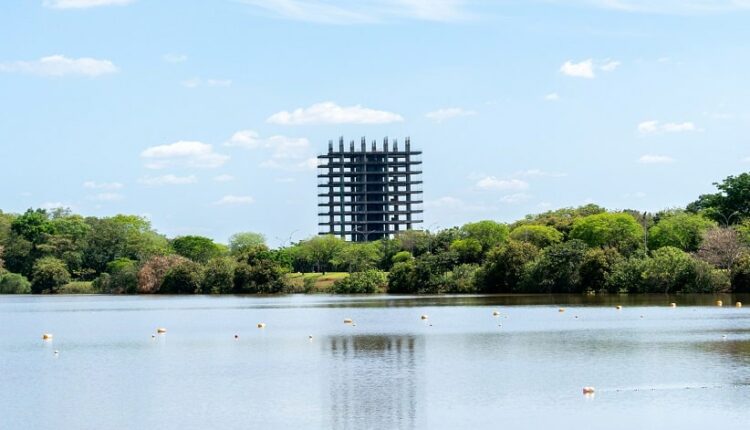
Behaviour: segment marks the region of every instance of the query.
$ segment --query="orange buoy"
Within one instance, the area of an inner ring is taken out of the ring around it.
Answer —
[[[53,335],[49,333],[46,333],[42,335],[42,339],[46,341],[49,341],[53,339]]]
[[[558,309],[558,312],[565,312],[565,308],[562,308],[562,307]]]
[[[621,305],[617,305],[615,308],[618,310],[621,310],[622,308],[622,306]]]
[[[353,320],[350,318],[346,318],[342,321],[346,324],[353,324]]]
[[[718,300],[715,302],[716,306],[721,307],[723,306],[723,302],[722,300]]]
[[[670,307],[674,308],[677,307],[677,304],[673,302],[671,304],[670,302]]]
[[[428,319],[428,315],[421,315],[421,320],[426,320]]]
[[[740,308],[742,307],[742,302],[739,302],[739,301],[735,303],[735,307]]]
[[[584,395],[590,395],[595,393],[595,388],[590,386],[585,386],[587,387],[583,387],[582,391]]]
[[[261,322],[257,324],[257,328],[258,328],[262,329],[266,327],[266,324]]]

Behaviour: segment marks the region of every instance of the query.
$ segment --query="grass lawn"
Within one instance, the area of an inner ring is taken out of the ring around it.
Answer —
[[[301,273],[297,272],[287,274],[285,278],[285,284],[293,289],[294,292],[315,292],[323,293],[328,291],[335,281],[349,276],[349,273],[345,272],[308,273]],[[309,279],[313,280],[308,282],[314,282],[311,290],[305,291],[305,280]]]

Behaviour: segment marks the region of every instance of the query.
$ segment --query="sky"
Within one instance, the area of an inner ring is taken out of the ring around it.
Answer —
[[[261,231],[273,246],[317,234],[316,155],[326,150],[328,139],[411,139],[412,147],[423,151],[424,228],[435,230],[483,219],[509,222],[532,213],[595,202],[610,209],[655,210],[683,206],[713,189],[712,183],[750,169],[750,25],[750,0],[361,0],[14,0],[0,2],[0,210],[20,213],[31,207],[66,207],[85,215],[135,214],[148,217],[159,231],[171,237],[197,233],[224,242],[236,231]]]

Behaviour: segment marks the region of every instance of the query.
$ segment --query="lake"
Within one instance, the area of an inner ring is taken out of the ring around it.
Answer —
[[[0,296],[0,429],[245,429],[249,428],[394,429],[455,429],[459,428],[594,429],[747,429],[750,421],[750,296],[440,296],[436,297],[295,295],[266,297],[201,296]],[[596,388],[594,396],[582,395],[584,385]],[[745,299],[747,308],[735,308],[735,301]],[[53,341],[42,341],[42,333],[54,334]],[[166,328],[166,334],[155,334],[158,327]],[[717,299],[723,299],[724,307],[714,306]]]

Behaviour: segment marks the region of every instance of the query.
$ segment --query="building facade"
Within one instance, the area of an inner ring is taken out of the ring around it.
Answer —
[[[329,141],[327,154],[318,155],[318,188],[319,226],[321,235],[332,234],[352,242],[366,242],[392,236],[400,231],[409,230],[421,223],[422,206],[421,151],[412,151],[409,137],[405,140],[403,148],[399,148],[398,141],[385,138],[380,148],[375,140],[368,151],[364,136],[357,149],[352,139],[346,152],[343,139],[339,138],[338,147],[334,148],[333,141]]]

